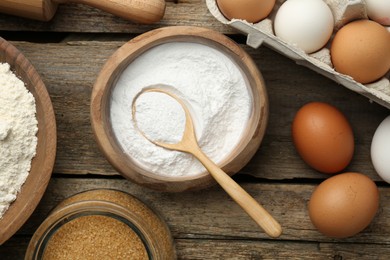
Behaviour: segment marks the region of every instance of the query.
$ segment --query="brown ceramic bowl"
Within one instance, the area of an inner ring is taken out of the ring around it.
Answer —
[[[216,48],[230,57],[240,68],[246,76],[253,95],[253,106],[247,129],[236,148],[220,165],[227,174],[233,175],[246,165],[258,149],[264,135],[268,118],[268,100],[263,79],[255,64],[248,54],[233,41],[219,33],[205,28],[182,26],[157,29],[146,33],[135,38],[118,49],[108,60],[99,75],[94,86],[91,99],[91,121],[94,134],[100,148],[110,163],[126,178],[136,183],[159,191],[178,192],[206,188],[216,183],[208,172],[199,175],[188,177],[162,177],[152,173],[136,164],[132,158],[124,153],[113,132],[110,122],[110,97],[112,90],[121,74],[132,61],[148,50],[158,45],[171,42],[188,42],[197,43]]]
[[[0,37],[0,63],[6,62],[11,65],[11,70],[24,82],[26,87],[34,96],[36,103],[38,126],[36,156],[33,158],[30,172],[15,201],[13,202],[0,220],[0,245],[12,236],[25,222],[30,216],[35,209],[42,197],[45,191],[51,176],[56,154],[56,128],[55,117],[51,101],[45,86],[40,77],[34,68],[21,52],[8,42]]]

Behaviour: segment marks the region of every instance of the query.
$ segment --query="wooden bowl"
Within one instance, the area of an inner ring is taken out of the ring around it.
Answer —
[[[209,29],[185,26],[159,28],[134,38],[117,50],[107,61],[97,79],[94,86],[91,99],[91,123],[96,140],[101,150],[112,165],[118,171],[126,178],[134,182],[155,190],[171,192],[178,192],[205,188],[215,184],[214,180],[207,172],[203,174],[189,177],[166,177],[158,176],[137,165],[129,156],[124,153],[113,133],[110,123],[110,115],[109,110],[111,92],[121,74],[130,63],[140,55],[150,49],[158,45],[170,42],[188,42],[199,43],[219,49],[235,61],[247,77],[253,96],[253,106],[246,133],[236,148],[220,166],[231,176],[245,166],[258,149],[264,135],[268,119],[268,100],[263,79],[255,64],[248,54],[233,41],[221,34]]]
[[[8,42],[0,37],[0,63],[6,62],[11,65],[11,70],[25,83],[26,87],[34,96],[36,103],[36,115],[38,122],[38,134],[37,132],[38,141],[36,151],[36,155],[33,159],[31,165],[31,170],[16,199],[11,205],[0,220],[0,245],[10,238],[25,222],[30,216],[35,209],[42,197],[45,191],[51,176],[54,164],[56,151],[56,128],[55,117],[51,101],[45,86],[40,77],[34,68],[21,52]]]

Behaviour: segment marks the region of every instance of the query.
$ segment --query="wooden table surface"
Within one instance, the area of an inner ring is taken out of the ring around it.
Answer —
[[[162,22],[151,25],[138,25],[92,8],[74,4],[62,4],[51,22],[39,22],[0,14],[0,36],[8,40],[21,50],[36,68],[47,87],[55,110],[58,132],[57,155],[52,179],[40,204],[25,225],[10,239],[0,247],[0,259],[22,259],[31,236],[53,207],[65,198],[82,191],[98,188],[115,188],[135,195],[161,214],[168,224],[174,238],[179,259],[283,259],[287,258],[310,259],[387,259],[390,254],[390,186],[382,181],[375,172],[370,160],[370,146],[373,134],[379,123],[388,115],[390,111],[314,72],[263,46],[256,50],[245,46],[245,37],[232,29],[219,23],[208,11],[204,0],[169,0]],[[137,35],[155,28],[177,25],[190,25],[207,27],[232,37],[252,56],[262,73],[266,83],[270,102],[269,122],[264,140],[256,154],[247,166],[234,177],[248,192],[264,205],[283,226],[283,235],[276,239],[270,239],[255,224],[218,186],[197,192],[178,193],[161,193],[141,187],[121,177],[111,166],[99,150],[93,137],[90,124],[89,111],[91,90],[98,73],[110,55],[120,46]],[[374,179],[380,190],[380,209],[370,226],[356,236],[346,239],[332,239],[324,236],[313,227],[308,216],[307,204],[314,188],[328,176],[317,172],[304,164],[293,147],[290,129],[292,120],[298,108],[310,101],[324,101],[336,106],[347,116],[354,130],[356,148],[352,162],[345,171],[355,171],[363,173]]]

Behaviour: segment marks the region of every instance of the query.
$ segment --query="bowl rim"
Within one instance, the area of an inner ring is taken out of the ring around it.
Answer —
[[[18,194],[16,199],[11,205],[0,220],[0,225],[1,229],[0,236],[0,245],[2,244],[15,234],[31,215],[41,200],[51,177],[54,165],[56,153],[56,125],[55,116],[50,97],[43,81],[33,66],[20,50],[0,36],[0,62],[9,64],[12,72],[24,82],[27,89],[33,94],[36,104],[36,115],[38,123],[38,131],[37,135],[38,139],[35,157],[32,159],[30,172],[26,180]]]
[[[109,162],[123,177],[143,186],[159,191],[178,192],[190,190],[197,190],[209,187],[217,183],[208,173],[199,175],[179,178],[166,177],[148,173],[136,164],[124,159],[126,153],[114,145],[116,141],[112,130],[109,126],[109,99],[112,88],[125,68],[136,58],[149,49],[164,43],[175,42],[191,42],[203,44],[216,48],[225,53],[238,64],[248,79],[253,101],[252,113],[250,121],[253,129],[248,133],[250,137],[243,144],[239,144],[238,154],[234,159],[228,158],[229,162],[221,167],[227,174],[231,176],[240,170],[252,157],[260,145],[268,122],[268,98],[263,77],[252,59],[237,43],[220,33],[206,28],[191,26],[171,26],[157,29],[147,32],[134,38],[123,45],[113,53],[106,62],[96,80],[92,90],[90,111],[92,130],[99,148]]]

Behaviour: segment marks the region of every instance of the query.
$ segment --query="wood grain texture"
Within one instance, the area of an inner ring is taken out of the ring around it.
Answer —
[[[384,244],[373,244],[369,243],[365,244],[343,243],[322,243],[318,242],[308,243],[289,241],[272,241],[231,239],[227,240],[219,239],[205,239],[190,238],[186,239],[176,239],[175,241],[179,260],[206,260],[225,259],[238,260],[247,259],[251,260],[258,259],[331,259],[339,260],[346,259],[360,259],[365,260],[380,259],[387,260],[390,254],[390,250]],[[28,237],[20,236],[11,239],[2,247],[0,247],[0,254],[3,260],[8,260],[23,259],[25,249],[29,241]]]
[[[121,18],[92,7],[79,4],[63,4],[59,6],[55,15],[50,22],[42,22],[18,17],[5,14],[0,14],[0,30],[23,31],[42,31],[61,32],[112,33],[142,33],[152,29],[170,25],[184,25],[201,26],[216,30],[222,33],[237,33],[237,31],[217,21],[209,12],[204,0],[181,0],[176,3],[173,1],[167,1],[164,16],[159,22],[147,25],[138,24]]]
[[[242,209],[218,186],[200,191],[179,193],[163,193],[144,188],[121,178],[116,179],[89,178],[85,177],[79,178],[62,178],[54,177],[51,181],[41,202],[30,219],[17,234],[27,236],[31,235],[52,209],[64,199],[80,192],[100,188],[110,188],[125,191],[140,199],[163,217],[170,228],[175,239],[186,239],[190,238],[205,239],[241,239],[248,240],[255,239],[280,241],[346,243],[374,243],[389,244],[390,240],[387,234],[390,230],[390,225],[387,220],[390,213],[390,207],[384,203],[389,200],[390,190],[386,187],[379,187],[381,207],[370,226],[358,235],[347,239],[333,239],[324,236],[315,229],[310,220],[307,209],[307,204],[316,184],[292,184],[240,183],[245,190],[258,201],[278,220],[283,229],[283,234],[277,239],[270,239]]]
[[[186,239],[186,240],[177,240],[178,256],[181,259],[233,259],[237,260],[242,259],[333,259],[337,260],[346,259],[365,259],[369,260],[376,259],[387,259],[390,252],[387,248],[383,248],[384,245],[368,244],[361,245],[357,244],[341,243],[337,244],[333,243],[317,243],[281,242],[233,240],[202,240]],[[205,256],[202,251],[212,252],[209,255]],[[377,255],[379,250],[382,255]]]
[[[389,259],[390,207],[390,186],[382,181],[373,169],[370,158],[370,143],[376,128],[390,111],[316,73],[263,46],[257,50],[241,45],[255,61],[265,80],[269,101],[269,121],[261,146],[247,165],[233,178],[271,213],[283,228],[283,234],[277,239],[270,239],[229,197],[220,187],[216,186],[201,191],[180,193],[165,193],[153,191],[133,183],[119,176],[98,148],[91,129],[89,108],[92,87],[104,63],[120,46],[142,33],[159,27],[181,25],[201,26],[218,31],[244,43],[245,36],[239,36],[237,31],[218,22],[208,11],[204,0],[168,0],[165,15],[160,22],[149,25],[142,25],[130,22],[94,8],[78,4],[61,4],[51,22],[39,22],[0,13],[0,33],[17,39],[14,43],[34,65],[47,87],[53,104],[57,122],[58,145],[53,177],[43,198],[34,213],[17,234],[0,247],[0,259],[23,259],[25,250],[32,234],[56,205],[73,194],[95,188],[113,188],[129,192],[141,199],[149,206],[159,212],[167,222],[175,239],[179,259]],[[338,107],[350,121],[355,134],[355,153],[351,163],[346,170],[362,172],[376,181],[380,188],[380,209],[370,226],[356,236],[346,239],[332,239],[324,236],[314,229],[308,216],[307,204],[314,189],[327,175],[318,173],[306,165],[299,157],[292,143],[291,134],[291,123],[296,112],[301,106],[310,101],[323,101]]]
[[[42,0],[31,0],[27,1],[15,0],[4,0],[0,2],[0,12],[4,13],[37,20],[47,21],[51,19],[54,15],[57,9],[57,4],[49,0],[48,1]]]
[[[304,104],[311,101],[321,101],[330,103],[337,107],[346,115],[352,126],[355,136],[355,153],[351,163],[345,171],[358,171],[366,174],[375,180],[380,181],[379,177],[374,170],[370,158],[370,146],[372,137],[377,126],[388,115],[388,110],[376,104],[370,102],[365,98],[304,67],[298,66],[288,59],[264,47],[255,50],[242,45],[255,61],[263,76],[266,84],[270,107],[268,126],[260,148],[248,164],[239,172],[261,178],[278,180],[299,178],[310,179],[325,179],[328,175],[318,173],[306,165],[300,158],[293,147],[290,126],[296,111]],[[117,173],[99,151],[93,136],[90,124],[89,107],[92,88],[97,76],[107,59],[122,45],[128,40],[119,41],[72,41],[60,43],[40,44],[21,42],[15,42],[16,46],[21,49],[36,67],[46,84],[52,100],[58,124],[58,141],[57,160],[55,166],[55,173],[76,174],[87,174],[116,175]]]
[[[124,19],[140,23],[148,24],[160,21],[164,15],[165,9],[165,0],[146,0],[148,1],[139,0],[135,1],[131,0],[108,0],[104,1],[94,0],[33,0],[26,1],[20,0],[4,0],[0,2],[0,12],[11,15],[31,19],[43,21],[48,21],[52,19],[57,10],[58,4],[70,2],[73,3],[79,3],[90,6]]]
[[[58,3],[79,3],[90,6],[124,19],[143,24],[149,24],[157,22],[161,20],[164,15],[165,11],[165,0],[108,0],[104,1],[96,0],[50,0]]]

